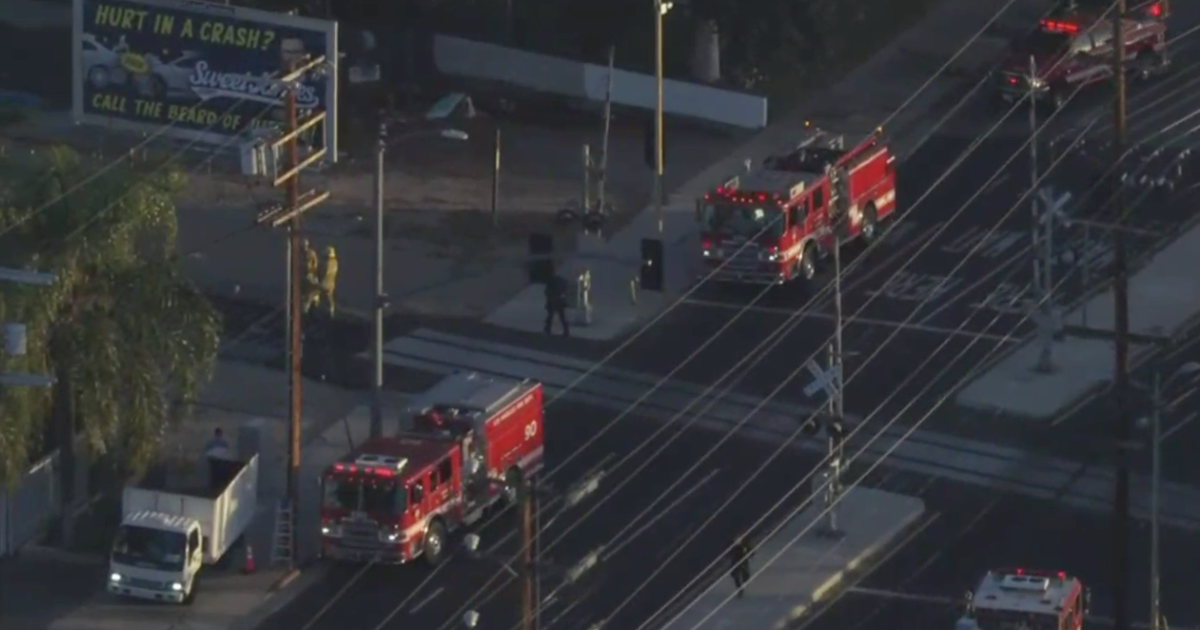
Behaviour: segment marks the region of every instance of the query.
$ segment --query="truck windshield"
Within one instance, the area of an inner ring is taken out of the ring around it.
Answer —
[[[1071,42],[1071,35],[1066,33],[1038,30],[1025,41],[1021,52],[1043,59],[1064,53],[1068,50]]]
[[[406,507],[406,493],[398,490],[398,486],[393,480],[368,478],[363,476],[354,477],[329,475],[325,478],[323,486],[323,508],[328,509],[390,514],[397,515],[403,513]]]
[[[705,204],[703,213],[702,222],[707,231],[732,236],[750,238],[760,235],[780,236],[783,232],[784,226],[782,210],[776,207],[755,207],[727,204]]]
[[[182,571],[186,548],[186,537],[183,533],[130,525],[123,525],[118,529],[114,542],[112,554],[113,562],[128,566],[165,571]]]
[[[1058,630],[1058,617],[1046,614],[1020,612],[979,608],[975,611],[976,623],[981,630]]]

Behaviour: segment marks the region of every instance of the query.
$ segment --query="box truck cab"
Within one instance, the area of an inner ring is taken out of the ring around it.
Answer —
[[[190,603],[197,589],[202,567],[220,562],[245,533],[257,509],[258,456],[246,461],[209,457],[208,483],[199,486],[170,488],[167,484],[125,487],[122,503],[122,521],[115,536],[111,554],[107,590],[113,594],[170,603]]]

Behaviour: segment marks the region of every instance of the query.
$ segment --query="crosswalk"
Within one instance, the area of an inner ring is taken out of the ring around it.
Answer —
[[[620,414],[635,406],[630,418],[669,421],[723,434],[735,430],[740,437],[777,445],[793,438],[800,420],[815,410],[810,406],[777,399],[769,401],[733,392],[721,396],[721,389],[679,381],[660,383],[658,376],[600,365],[593,361],[423,328],[385,343],[385,363],[438,375],[467,371],[540,380],[551,395]],[[882,431],[885,420],[874,419],[848,442],[851,453],[861,450],[865,461],[884,460],[884,467],[1036,498],[1057,501],[1075,508],[1110,514],[1114,470],[1018,448],[927,430],[895,425]],[[1162,524],[1200,532],[1200,489],[1172,482],[1162,483],[1161,520]],[[1135,516],[1144,519],[1149,516],[1149,479],[1135,475]],[[812,440],[798,439],[792,446],[810,452],[823,452],[824,446]],[[861,419],[847,418],[852,425]],[[548,416],[553,428],[554,412]]]

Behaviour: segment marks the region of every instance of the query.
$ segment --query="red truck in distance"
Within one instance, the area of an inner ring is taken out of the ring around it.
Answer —
[[[754,284],[781,284],[796,280],[809,281],[817,274],[820,261],[837,247],[858,239],[873,241],[881,236],[885,224],[896,210],[895,158],[878,132],[859,144],[847,149],[843,137],[809,127],[806,136],[792,152],[767,158],[761,167],[731,178],[710,191],[696,202],[705,275],[719,282]]]
[[[424,395],[414,410],[410,429],[397,435],[369,440],[328,468],[322,476],[322,503],[320,509],[320,552],[325,559],[402,564],[422,556],[431,565],[444,559],[447,534],[478,522],[490,508],[504,501],[515,501],[517,488],[538,473],[543,465],[543,391],[540,383],[458,372],[447,377]]]
[[[999,92],[1004,102],[1015,102],[1032,92],[1036,100],[1058,110],[1068,102],[1076,91],[1112,79],[1113,23],[1111,18],[1099,17],[1103,11],[1093,14],[1081,9],[1060,12],[1054,17],[1041,20],[1037,29],[1015,45],[1003,63],[999,78]],[[1126,58],[1131,76],[1148,79],[1165,71],[1170,63],[1165,12],[1160,3],[1151,3],[1123,20]]]

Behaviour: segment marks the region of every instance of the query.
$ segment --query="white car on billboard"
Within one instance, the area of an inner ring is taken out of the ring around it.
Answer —
[[[84,33],[81,38],[82,64],[85,80],[93,89],[100,90],[112,85],[123,85],[128,82],[130,73],[121,63],[121,53],[102,44],[94,35]]]
[[[147,69],[146,74],[135,77],[134,84],[140,96],[162,100],[174,96],[189,96],[193,95],[190,79],[195,70],[197,61],[201,59],[200,53],[192,51],[184,51],[178,55],[169,57],[165,60],[157,55],[151,54],[146,55]]]

